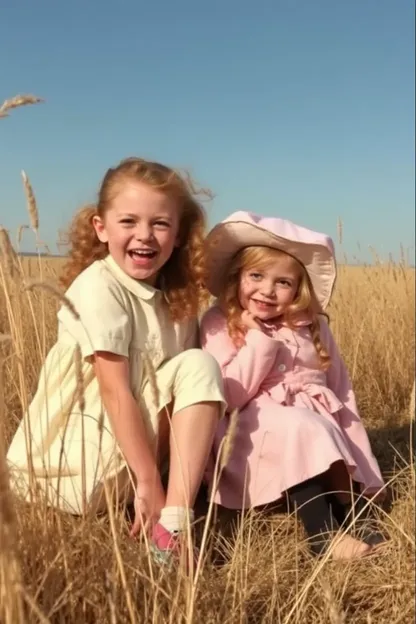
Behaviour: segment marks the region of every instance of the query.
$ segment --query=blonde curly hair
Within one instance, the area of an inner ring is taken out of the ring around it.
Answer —
[[[162,269],[163,289],[167,299],[172,320],[179,321],[195,317],[210,299],[204,283],[205,268],[204,257],[204,240],[206,224],[205,212],[197,196],[212,197],[208,190],[197,189],[189,175],[183,176],[174,170],[164,165],[139,158],[128,158],[107,171],[101,184],[96,205],[87,205],[76,214],[69,228],[66,242],[69,246],[69,257],[63,269],[61,280],[62,285],[67,288],[80,273],[95,261],[102,259],[108,255],[108,245],[99,240],[93,226],[93,218],[97,215],[103,219],[120,187],[133,180],[150,186],[178,200],[180,213],[179,236],[180,243]]]
[[[302,313],[306,313],[311,321],[310,329],[313,342],[319,358],[322,370],[327,370],[330,365],[330,358],[328,353],[321,341],[319,316],[321,312],[308,274],[304,266],[295,258],[285,252],[267,247],[251,246],[242,249],[236,254],[228,268],[226,284],[223,292],[218,299],[218,304],[226,316],[229,334],[235,345],[240,348],[244,343],[244,336],[247,330],[241,325],[241,314],[243,310],[240,303],[239,294],[240,279],[243,271],[257,270],[261,271],[283,258],[289,258],[293,266],[299,274],[299,286],[294,300],[284,312],[282,319],[294,330],[296,316]]]

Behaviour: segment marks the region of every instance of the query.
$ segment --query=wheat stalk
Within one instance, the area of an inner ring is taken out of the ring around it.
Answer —
[[[343,239],[343,222],[341,218],[339,216],[337,223],[337,227],[338,241],[340,245],[342,245]]]
[[[16,271],[18,264],[18,260],[17,256],[10,239],[8,232],[4,227],[0,226],[0,248],[1,254],[4,259],[4,265],[10,277],[15,277]]]
[[[27,200],[27,204],[30,222],[32,228],[36,233],[39,228],[39,216],[37,207],[36,200],[30,181],[27,175],[23,169],[21,173],[21,177],[22,176],[25,193]]]
[[[17,233],[17,243],[19,247],[22,241],[23,235],[24,230],[28,229],[28,226],[23,224],[24,225],[19,225]]]
[[[30,105],[37,104],[43,102],[44,100],[36,96],[28,94],[22,94],[9,99],[6,99],[0,107],[0,117],[7,117],[10,110],[20,107]]]
[[[1,347],[11,342],[12,341],[12,337],[10,334],[6,334],[0,333],[0,366],[2,362],[2,351]],[[2,423],[1,422],[0,425],[0,429],[2,425]]]
[[[335,597],[331,587],[329,583],[323,582],[321,581],[322,594],[326,603],[328,607],[328,615],[330,624],[345,624],[346,620],[345,612],[343,611]]]
[[[221,455],[220,466],[220,473],[228,463],[234,446],[235,438],[237,429],[238,421],[239,409],[234,409],[231,413],[229,417],[229,422],[226,434],[224,438],[224,442],[222,451]]]
[[[15,551],[16,541],[16,517],[9,482],[9,474],[6,457],[4,424],[5,418],[4,403],[0,400],[0,621],[6,624],[13,624],[23,622],[23,605],[22,598],[19,588],[21,580],[20,566]],[[0,396],[4,395],[3,370],[3,358],[0,357]],[[8,341],[9,336],[1,335],[1,342]]]
[[[76,386],[76,393],[78,398],[79,406],[82,415],[85,411],[85,387],[83,369],[83,359],[81,349],[78,343],[75,348],[74,357],[75,368]]]
[[[415,390],[416,380],[415,378],[413,385],[410,398],[409,409],[410,420],[415,420]]]

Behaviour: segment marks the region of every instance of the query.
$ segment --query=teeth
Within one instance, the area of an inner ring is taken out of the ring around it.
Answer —
[[[151,250],[133,250],[132,253],[137,255],[146,256],[150,256],[154,254],[155,253]]]

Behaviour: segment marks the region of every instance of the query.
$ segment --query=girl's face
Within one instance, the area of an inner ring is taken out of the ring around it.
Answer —
[[[238,296],[240,304],[243,309],[247,310],[261,321],[271,320],[283,314],[287,308],[294,300],[298,290],[300,279],[300,271],[290,256],[283,256],[276,259],[264,268],[259,269],[253,268],[241,270]]]
[[[98,215],[94,220],[94,225],[99,241],[108,243],[109,253],[126,274],[134,279],[143,281],[151,285],[155,285],[160,270],[170,257],[175,247],[178,243],[179,221],[179,214],[178,205],[175,200],[143,183],[132,181],[124,186],[114,198],[109,209],[102,220]]]

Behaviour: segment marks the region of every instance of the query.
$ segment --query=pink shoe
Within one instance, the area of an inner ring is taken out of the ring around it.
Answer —
[[[155,561],[160,564],[170,566],[175,562],[183,564],[188,571],[191,563],[196,568],[198,558],[198,553],[195,548],[192,554],[192,562],[189,561],[187,535],[183,533],[172,533],[167,530],[158,522],[153,528],[151,536],[151,544],[150,546],[152,555]]]

